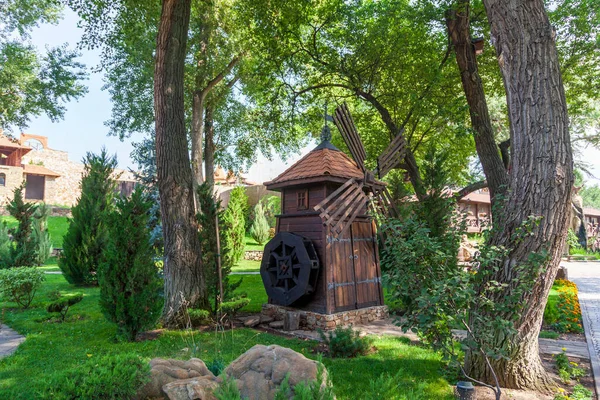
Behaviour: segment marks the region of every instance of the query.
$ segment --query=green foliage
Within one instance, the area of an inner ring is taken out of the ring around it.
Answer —
[[[36,244],[32,235],[33,223],[33,218],[36,208],[34,204],[25,202],[23,196],[24,184],[14,189],[14,197],[6,207],[11,216],[15,218],[18,224],[16,228],[10,230],[15,245],[11,250],[11,265],[15,267],[32,266],[36,264]]]
[[[243,400],[240,393],[235,379],[227,377],[224,377],[223,382],[219,386],[213,393],[217,400]]]
[[[208,368],[215,376],[219,376],[226,367],[224,360],[220,357],[218,357],[206,362],[207,369]]]
[[[78,53],[63,46],[47,48],[44,55],[33,46],[30,37],[31,30],[42,23],[57,23],[60,18],[61,5],[58,1],[36,0],[8,0],[3,2],[0,8],[0,18],[3,22],[0,31],[0,85],[3,89],[0,98],[0,128],[9,129],[15,126],[21,128],[26,126],[31,118],[44,114],[54,122],[62,118],[66,109],[64,104],[85,94],[87,90],[80,82],[86,78],[84,66],[76,61]]]
[[[555,355],[556,366],[558,371],[559,376],[563,382],[563,383],[568,384],[570,383],[571,379],[577,379],[581,377],[585,376],[586,372],[584,369],[578,367],[576,363],[570,361],[567,356],[563,349],[563,352]]]
[[[55,300],[47,306],[46,310],[50,313],[58,313],[61,319],[61,322],[64,322],[70,307],[82,301],[83,299],[83,293],[76,293],[68,295],[65,296],[59,295],[58,299]]]
[[[262,204],[260,202],[255,205],[254,211],[254,220],[250,229],[250,233],[252,237],[259,245],[263,245],[269,238],[269,230],[270,228],[264,213]]]
[[[567,238],[567,244],[569,248],[569,254],[573,254],[572,251],[576,249],[580,249],[581,247],[580,242],[579,244],[579,239],[574,231],[570,228],[568,229]]]
[[[42,398],[49,399],[99,399],[126,400],[131,399],[144,384],[149,381],[150,371],[150,365],[136,354],[129,353],[114,355],[94,356],[78,367],[65,371],[55,377],[53,381],[48,387]]]
[[[281,214],[281,196],[269,195],[261,198],[261,203],[263,203],[263,207],[264,211],[269,227],[274,228],[276,227],[276,215]]]
[[[112,174],[117,164],[116,156],[108,156],[107,150],[103,148],[100,154],[87,153],[84,159],[84,171],[81,182],[81,195],[77,203],[72,209],[72,216],[68,230],[63,240],[63,254],[59,261],[59,265],[66,279],[71,283],[79,285],[90,285],[97,284],[97,272],[102,261],[102,253],[108,241],[108,232],[106,224],[106,216],[113,210],[116,184]]]
[[[9,229],[4,221],[0,221],[0,269],[7,268],[11,266],[11,261],[12,241],[9,235]]]
[[[554,283],[543,315],[544,322],[548,325],[555,331],[561,333],[579,333],[583,332],[581,313],[578,297],[577,285],[570,281],[561,279],[557,279]]]
[[[245,307],[249,304],[251,300],[246,297],[237,297],[228,301],[220,303],[220,311],[223,313],[228,315],[230,319],[234,318],[238,312],[240,310]]]
[[[34,297],[37,290],[45,279],[43,272],[34,267],[24,267],[20,268],[12,268],[0,270],[0,292],[6,300],[17,303],[21,307],[25,309],[29,307]]]
[[[194,309],[192,308],[187,310],[190,322],[193,328],[194,327],[201,326],[207,323],[210,319],[210,313],[208,310],[198,309]]]
[[[222,259],[229,265],[235,265],[241,260],[244,253],[245,233],[246,231],[245,222],[248,199],[243,187],[235,187],[230,194],[230,199],[222,218],[224,230],[226,231],[224,239],[221,244],[226,253]]]
[[[230,230],[233,224],[227,223],[226,211],[221,211],[220,201],[215,198],[212,188],[206,182],[198,187],[197,193],[201,211],[197,216],[198,222],[200,227],[199,234],[202,250],[202,258],[210,304],[212,308],[211,312],[216,313],[217,298],[220,294],[219,282],[217,270],[217,254],[220,254],[222,284],[223,286],[224,298],[220,301],[225,301],[231,298],[233,291],[241,284],[241,279],[236,282],[232,282],[230,276],[233,265],[233,260],[230,254],[232,249],[226,245],[230,239]],[[216,222],[217,218],[219,223],[220,253],[217,247],[216,232]]]
[[[330,378],[325,372],[325,368],[320,357],[319,357],[317,365],[317,373],[316,380],[309,382],[299,382],[294,388],[295,395],[293,400],[331,400],[335,399],[333,388]]]
[[[162,307],[161,289],[162,283],[158,276],[154,260],[154,250],[151,244],[148,223],[150,203],[144,196],[142,190],[139,186],[129,198],[119,198],[114,212],[105,217],[108,230],[108,239],[104,248],[99,280],[101,293],[100,306],[106,318],[117,324],[117,338],[133,342],[139,332],[153,327],[159,318]]]
[[[47,261],[51,254],[53,249],[52,243],[48,227],[48,217],[49,219],[51,209],[46,203],[41,203],[37,205],[35,213],[33,215],[33,223],[32,238],[35,244],[36,249],[35,254],[35,261],[37,266],[41,266]]]
[[[382,374],[374,380],[370,382],[370,390],[368,394],[364,399],[367,400],[390,399],[395,398],[400,391],[400,384],[399,386],[400,377],[403,371],[398,371],[395,375],[391,375],[387,373]]]
[[[361,337],[360,332],[354,329],[350,326],[345,328],[340,326],[333,331],[325,333],[321,330],[319,330],[319,335],[328,348],[330,356],[334,358],[349,358],[367,354],[371,348],[372,342],[367,336]]]

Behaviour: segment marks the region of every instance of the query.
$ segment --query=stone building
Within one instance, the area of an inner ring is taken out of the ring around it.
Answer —
[[[48,145],[48,138],[43,136],[22,134],[18,140],[12,139],[0,133],[0,206],[4,205],[12,196],[14,189],[24,182],[26,183],[24,198],[29,201],[42,201],[50,205],[63,206],[73,206],[80,195],[80,182],[84,168],[83,164],[69,160],[67,152],[51,149]],[[125,195],[129,195],[135,186],[136,179],[131,171],[116,170],[115,174],[120,192]]]

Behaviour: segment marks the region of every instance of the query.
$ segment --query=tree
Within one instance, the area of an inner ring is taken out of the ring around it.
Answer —
[[[36,259],[36,244],[32,235],[33,223],[33,216],[36,210],[35,204],[24,202],[23,194],[24,184],[14,189],[14,196],[7,206],[8,213],[16,219],[18,223],[17,227],[10,230],[11,235],[12,234],[15,245],[11,250],[11,266],[16,267],[34,266]]]
[[[0,4],[0,74],[0,128],[9,129],[15,126],[20,128],[26,126],[31,118],[45,113],[53,122],[61,119],[65,111],[64,103],[82,96],[88,91],[80,82],[87,77],[83,65],[75,60],[79,54],[75,51],[67,49],[66,45],[47,49],[45,54],[39,53],[29,40],[29,32],[36,26],[42,23],[57,23],[60,18],[61,6],[57,0],[7,0]]]
[[[250,229],[250,233],[253,239],[260,245],[264,244],[268,240],[269,236],[269,225],[264,212],[263,207],[261,202],[258,202],[254,209],[254,220],[252,224]]]
[[[164,269],[164,290],[165,304],[163,312],[163,321],[166,326],[179,326],[182,322],[183,302],[193,307],[205,309],[209,308],[205,276],[202,266],[202,256],[197,234],[192,178],[185,122],[184,93],[184,73],[186,50],[191,4],[190,0],[163,0],[160,22],[156,44],[156,61],[154,75],[154,86],[155,134],[157,179],[161,202],[161,215],[165,246]]]
[[[504,350],[508,357],[492,360],[491,364],[502,387],[550,391],[555,385],[541,364],[538,348],[538,336],[541,325],[544,307],[557,270],[566,235],[573,179],[573,164],[568,126],[567,107],[555,41],[555,32],[549,20],[542,1],[508,2],[484,0],[505,87],[510,123],[510,142],[511,146],[510,179],[502,214],[495,218],[494,234],[490,239],[490,245],[508,249],[507,253],[491,264],[482,276],[476,290],[493,302],[516,296],[515,306],[501,311],[495,310],[493,315],[482,308],[475,312],[491,320],[499,317],[514,321],[514,333],[507,337],[499,332],[490,339],[490,347]],[[467,354],[466,363],[469,374],[477,379],[493,383],[493,376],[480,352],[473,351]],[[530,290],[517,290],[517,283],[524,272],[519,266],[528,265],[534,256],[544,259],[540,267],[527,272],[535,276]],[[531,227],[531,234],[517,240],[520,227],[533,216],[540,222]],[[491,291],[488,286],[491,281],[500,282],[500,290]],[[485,328],[480,320],[471,320],[474,330]]]
[[[33,213],[33,221],[32,238],[35,244],[36,252],[36,265],[39,266],[43,265],[51,255],[53,247],[47,225],[51,210],[49,206],[43,202],[37,205],[34,215]]]
[[[246,221],[245,212],[248,203],[247,196],[243,187],[239,186],[230,191],[230,198],[222,218],[224,229],[227,233],[222,245],[226,249],[227,253],[225,257],[226,262],[231,265],[236,265],[242,259],[245,245],[245,219]]]
[[[154,326],[160,317],[162,308],[161,285],[154,259],[154,251],[150,242],[149,217],[151,202],[145,198],[141,187],[137,187],[129,198],[120,197],[117,201],[115,211],[108,215],[106,224],[109,233],[103,253],[103,261],[99,272],[100,306],[107,319],[117,324],[117,338],[129,341],[134,341],[138,333]]]
[[[116,190],[116,184],[113,174],[117,163],[116,156],[109,156],[104,147],[99,154],[87,153],[83,160],[84,170],[81,182],[81,195],[76,205],[71,208],[72,217],[69,222],[69,226],[63,241],[63,254],[59,261],[59,266],[68,282],[77,285],[97,285],[97,272],[102,260],[102,253],[108,239],[108,231],[106,225],[106,217],[113,209]]]

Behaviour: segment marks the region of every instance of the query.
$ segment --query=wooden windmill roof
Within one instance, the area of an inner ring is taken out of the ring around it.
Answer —
[[[270,182],[263,183],[270,189],[273,189],[281,187],[327,180],[331,181],[342,182],[342,183],[351,178],[364,179],[364,174],[357,164],[344,153],[327,141],[324,141],[309,153]]]

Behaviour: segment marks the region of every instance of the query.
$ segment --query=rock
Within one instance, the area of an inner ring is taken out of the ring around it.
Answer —
[[[213,391],[220,385],[218,379],[213,377],[199,377],[174,381],[163,386],[162,389],[170,400],[217,400],[213,393]]]
[[[272,400],[280,384],[285,377],[289,375],[289,384],[293,388],[297,383],[315,380],[317,376],[317,363],[290,349],[275,345],[268,346],[256,345],[249,350],[229,365],[224,372],[228,377],[236,379],[242,397],[251,400]]]
[[[269,323],[275,320],[271,317],[263,314],[261,314],[260,319],[260,323],[262,324]]]
[[[210,379],[215,379],[214,375],[208,369],[203,361],[194,357],[188,361],[156,358],[150,361],[150,381],[139,390],[136,398],[140,399],[153,398],[167,398],[162,389],[165,385],[178,380],[184,380],[194,378],[206,377]]]
[[[251,316],[243,319],[243,322],[244,326],[248,327],[252,327],[257,326],[260,322],[261,324],[261,317],[258,315],[254,315],[256,316]]]
[[[274,321],[269,323],[269,327],[275,329],[282,329],[284,324],[284,322],[282,321]]]
[[[300,314],[297,312],[287,312],[285,315],[283,323],[283,328],[285,331],[289,331],[298,330],[299,328],[300,318]]]

